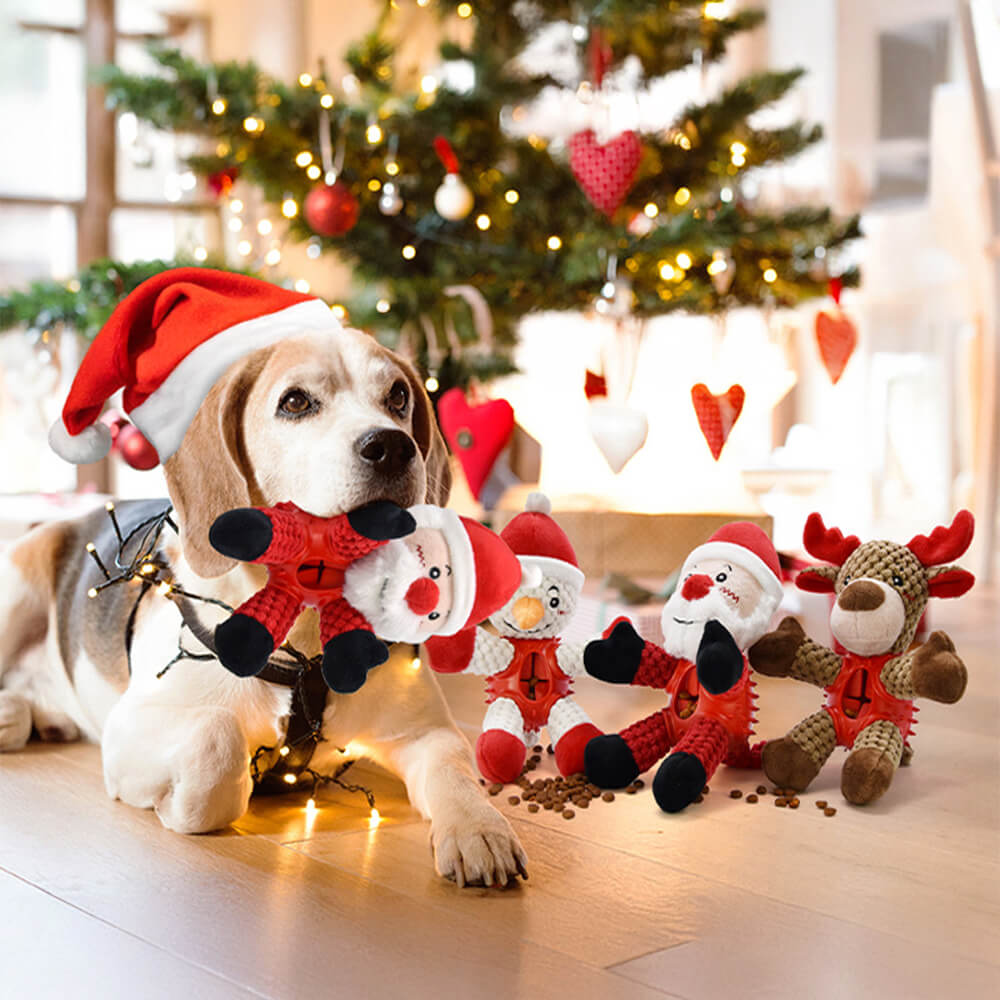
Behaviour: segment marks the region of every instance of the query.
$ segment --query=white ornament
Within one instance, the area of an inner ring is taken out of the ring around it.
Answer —
[[[403,200],[400,194],[398,187],[394,182],[386,181],[383,185],[378,205],[380,211],[383,215],[390,216],[397,216],[403,207]]]
[[[472,210],[475,198],[458,173],[447,173],[440,187],[436,191],[434,200],[435,208],[442,217],[451,221],[456,221],[466,218]]]
[[[648,433],[648,420],[643,412],[624,405],[611,402],[603,397],[591,400],[588,424],[592,437],[614,473],[619,474],[627,463],[645,444]]]

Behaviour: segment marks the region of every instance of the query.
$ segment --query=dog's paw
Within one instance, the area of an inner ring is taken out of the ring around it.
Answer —
[[[432,826],[431,839],[437,873],[455,882],[460,888],[468,886],[504,886],[518,877],[527,878],[527,858],[516,836],[508,823],[493,807],[483,802],[484,813],[463,823],[444,826]]]
[[[23,749],[31,735],[32,719],[30,704],[23,696],[14,693],[0,691],[0,752],[10,752]]]

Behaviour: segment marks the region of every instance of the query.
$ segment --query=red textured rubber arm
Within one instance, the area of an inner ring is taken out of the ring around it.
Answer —
[[[253,562],[269,565],[278,565],[295,561],[308,543],[308,531],[303,521],[302,515],[290,511],[273,508],[259,508],[259,510],[269,518],[273,533],[272,540],[266,551]]]
[[[619,734],[628,746],[641,773],[647,770],[670,750],[671,742],[670,734],[662,711],[658,711],[622,730]]]
[[[638,670],[631,683],[635,686],[643,686],[655,688],[666,688],[680,659],[669,654],[658,645],[647,641],[644,645]]]
[[[328,602],[320,607],[320,629],[321,641],[324,646],[332,638],[346,632],[356,630],[373,631],[372,627],[364,616],[350,605],[345,598],[339,597]]]
[[[474,654],[476,638],[476,629],[472,628],[460,632],[453,636],[429,638],[424,644],[431,668],[436,672],[445,673],[459,673],[467,669],[471,662]]]
[[[386,540],[375,540],[361,535],[351,527],[348,515],[344,514],[331,519],[326,528],[327,539],[336,554],[346,560],[353,561],[366,555],[385,544]]]
[[[280,646],[297,618],[302,606],[298,598],[277,587],[267,585],[252,596],[237,609],[234,614],[247,616],[257,621],[267,629],[273,639],[275,647]]]

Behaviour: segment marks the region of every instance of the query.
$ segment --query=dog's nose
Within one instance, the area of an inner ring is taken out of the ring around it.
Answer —
[[[712,587],[712,580],[707,574],[696,574],[687,578],[682,586],[681,595],[684,600],[694,600],[702,598],[708,594]]]
[[[883,604],[885,597],[884,591],[877,583],[865,580],[859,580],[848,585],[841,593],[838,598],[837,603],[842,610],[859,612],[875,610]]]
[[[390,429],[377,429],[368,432],[358,439],[355,446],[358,454],[363,461],[379,474],[388,477],[396,476],[404,471],[416,454],[416,446],[411,437],[400,430]]]

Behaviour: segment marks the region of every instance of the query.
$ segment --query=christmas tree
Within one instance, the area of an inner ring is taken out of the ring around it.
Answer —
[[[266,246],[244,241],[240,264],[277,280],[281,275],[278,237],[308,242],[309,255],[337,254],[353,268],[355,294],[347,304],[352,324],[370,329],[389,346],[405,349],[444,386],[507,371],[519,320],[531,311],[597,309],[644,318],[677,310],[716,315],[738,306],[790,306],[825,293],[832,276],[851,286],[859,277],[851,267],[835,268],[836,250],[859,235],[857,219],[836,219],[826,206],[766,209],[750,197],[745,179],[755,170],[788,159],[820,139],[820,129],[801,122],[766,128],[756,119],[794,86],[802,71],[760,72],[645,123],[610,96],[631,92],[637,109],[655,93],[657,82],[683,71],[706,72],[724,56],[729,39],[762,23],[760,11],[729,12],[729,3],[692,0],[414,1],[444,23],[441,50],[441,65],[408,90],[396,76],[393,31],[400,0],[389,0],[373,32],[347,52],[348,76],[332,80],[321,65],[290,83],[270,79],[251,63],[199,64],[176,50],[155,50],[161,73],[136,77],[111,66],[104,75],[109,103],[156,126],[204,138],[204,152],[188,164],[223,195],[235,182],[256,188],[286,228]],[[584,125],[567,137],[530,130],[545,102]],[[544,38],[562,45],[570,68],[555,72],[525,50]],[[45,286],[7,316],[46,304]],[[49,290],[69,315],[63,285]],[[87,301],[74,307],[83,316],[95,313]]]

